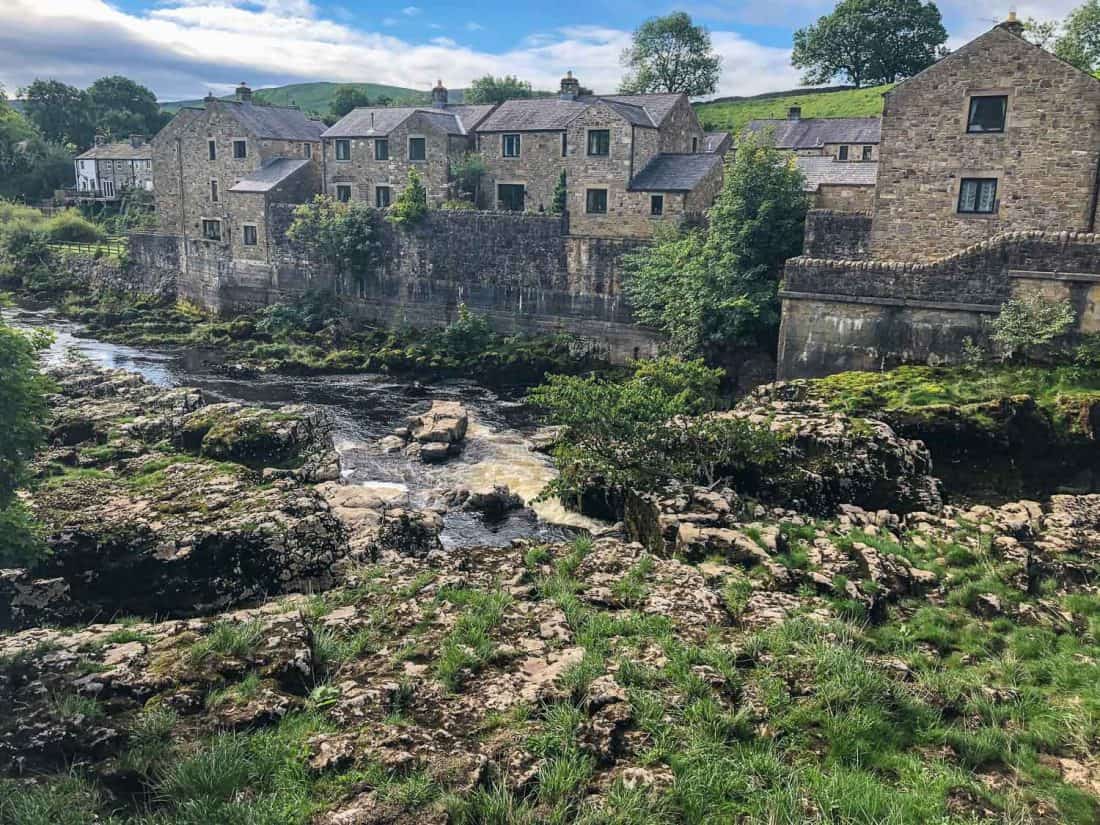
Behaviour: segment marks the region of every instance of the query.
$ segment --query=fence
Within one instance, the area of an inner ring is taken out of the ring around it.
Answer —
[[[62,242],[50,243],[50,248],[58,252],[92,256],[111,256],[120,257],[128,251],[128,239],[124,237],[110,237],[98,242]]]

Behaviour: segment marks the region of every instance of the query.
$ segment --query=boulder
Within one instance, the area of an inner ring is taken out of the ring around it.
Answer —
[[[433,401],[431,408],[425,413],[415,417],[410,421],[411,437],[422,444],[432,442],[447,444],[456,444],[464,439],[468,428],[468,412],[458,401]]]
[[[471,490],[464,488],[450,491],[443,496],[448,506],[458,508],[466,512],[480,512],[488,521],[499,521],[510,512],[524,507],[524,502],[521,497],[511,492],[507,486],[495,485],[490,488],[479,490]]]

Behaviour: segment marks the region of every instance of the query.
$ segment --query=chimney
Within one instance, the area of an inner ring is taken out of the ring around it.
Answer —
[[[802,112],[801,106],[790,106],[788,110],[788,119],[792,121],[797,121],[801,120]]]
[[[566,76],[560,80],[560,98],[563,100],[574,100],[579,96],[580,90],[580,82],[573,75],[571,71],[567,71]]]
[[[1024,24],[1018,20],[1016,11],[1012,8],[1009,12],[1006,20],[997,26],[1019,37],[1023,37],[1025,29]]]
[[[105,136],[98,134],[94,136],[94,145],[98,147],[106,144],[106,140]]]
[[[432,106],[435,108],[445,108],[448,104],[448,91],[443,85],[440,78],[431,92]]]
[[[130,143],[133,148],[138,148],[142,146],[145,142],[145,136],[141,134],[130,134]]]
[[[237,101],[243,103],[251,102],[252,98],[252,90],[243,80],[235,90],[235,96]]]

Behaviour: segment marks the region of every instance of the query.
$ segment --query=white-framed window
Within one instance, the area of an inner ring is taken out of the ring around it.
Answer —
[[[502,157],[516,158],[520,157],[521,136],[518,134],[503,134],[501,139],[502,141]]]
[[[415,162],[426,161],[426,138],[419,136],[410,136],[408,139],[408,161]]]
[[[335,188],[336,190],[336,200],[342,203],[346,203],[351,200],[352,188],[351,184],[337,184]]]
[[[242,227],[242,243],[246,246],[257,246],[258,236],[257,226],[253,224],[244,224]]]
[[[336,139],[334,145],[335,161],[349,161],[351,157],[351,141],[347,139]]]

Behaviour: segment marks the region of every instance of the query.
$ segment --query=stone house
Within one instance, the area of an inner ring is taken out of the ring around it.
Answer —
[[[873,208],[878,166],[878,162],[843,162],[830,155],[818,156],[797,155],[794,160],[805,178],[804,190],[810,195],[812,208],[844,212],[870,212]]]
[[[750,121],[745,127],[748,132],[757,133],[765,132],[770,135],[776,148],[787,150],[804,157],[831,157],[840,162],[873,162],[878,160],[881,137],[881,121],[878,117],[802,118],[800,106],[790,106],[787,119],[758,119]]]
[[[96,145],[74,158],[74,170],[76,183],[75,200],[115,201],[125,189],[137,189],[151,191],[153,187],[152,148],[143,135],[134,134],[128,141],[108,143],[98,136],[95,140]]]
[[[878,182],[871,232],[871,256],[881,260],[924,261],[942,258],[1001,233],[1020,230],[1095,231],[1100,161],[1100,81],[1022,38],[1023,26],[1012,17],[885,94]]]
[[[457,105],[448,103],[448,92],[441,82],[432,91],[432,107],[368,107],[355,109],[323,133],[322,160],[326,193],[340,201],[361,201],[377,208],[388,207],[403,189],[411,169],[417,170],[426,188],[429,206],[436,207],[457,197],[451,167],[474,149],[473,129],[494,109],[492,105]]]
[[[307,118],[298,108],[269,106],[252,103],[250,88],[241,83],[232,102],[207,97],[202,108],[183,108],[152,141],[154,189],[159,230],[180,237],[189,251],[195,245],[204,245],[211,254],[219,249],[240,258],[262,260],[269,257],[271,230],[270,204],[274,202],[304,202],[321,192],[321,123]]]
[[[709,208],[722,181],[722,153],[705,151],[707,138],[686,96],[671,94],[594,96],[581,94],[579,81],[567,73],[558,97],[507,101],[499,105],[475,128],[477,150],[486,169],[481,181],[479,207],[494,210],[551,213],[561,174],[565,174],[566,206],[571,234],[583,236],[649,238],[657,224],[679,222]],[[720,140],[710,141],[716,149],[726,148]]]

